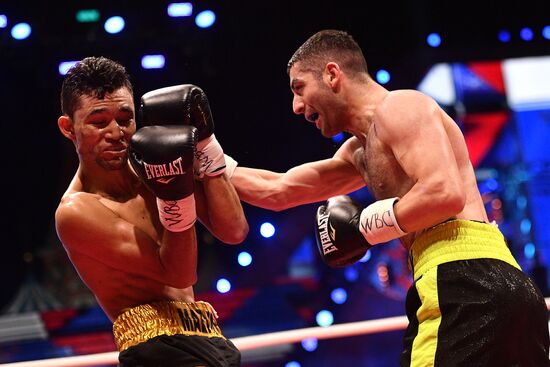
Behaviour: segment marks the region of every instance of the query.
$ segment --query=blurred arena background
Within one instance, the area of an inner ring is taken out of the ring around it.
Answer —
[[[73,269],[55,233],[53,215],[58,202],[77,166],[73,145],[58,132],[56,121],[60,113],[59,94],[64,71],[74,62],[88,56],[106,56],[125,64],[134,84],[136,100],[148,90],[190,82],[203,88],[209,97],[218,139],[226,151],[242,165],[284,171],[298,164],[331,156],[347,136],[324,139],[314,127],[292,113],[286,64],[295,49],[318,29],[333,28],[349,31],[363,48],[371,75],[388,89],[408,88],[421,90],[437,100],[463,130],[489,217],[498,223],[520,265],[534,278],[546,297],[550,296],[547,269],[550,262],[550,148],[550,5],[543,1],[478,2],[394,1],[373,2],[347,1],[195,1],[173,4],[168,1],[84,1],[0,1],[0,86],[2,145],[3,240],[0,259],[0,363],[114,351],[110,323]],[[316,204],[276,213],[244,205],[251,232],[242,245],[230,246],[219,243],[199,225],[199,281],[196,286],[196,298],[211,302],[219,312],[221,326],[227,336],[236,337],[289,329],[337,324],[404,314],[404,298],[411,281],[405,251],[395,242],[374,248],[358,263],[344,269],[330,269],[320,262],[314,242],[313,221]],[[244,354],[244,367],[353,365],[358,366],[398,366],[402,332],[393,332],[330,340],[313,339]],[[366,205],[373,197],[364,189],[351,194]]]

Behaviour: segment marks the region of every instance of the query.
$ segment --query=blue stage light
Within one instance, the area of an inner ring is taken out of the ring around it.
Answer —
[[[6,28],[7,26],[8,21],[7,20],[7,16],[3,14],[0,14],[0,28]]]
[[[252,256],[247,252],[244,251],[238,254],[238,262],[241,266],[245,267],[251,264],[252,262]]]
[[[221,293],[225,293],[229,292],[231,288],[231,284],[227,279],[223,278],[222,278],[218,280],[216,284],[216,289]]]
[[[344,269],[344,276],[347,281],[352,282],[356,281],[357,280],[359,275],[357,270],[356,267],[351,266]]]
[[[275,233],[275,228],[271,223],[267,222],[264,222],[260,227],[260,233],[264,238],[268,238],[272,237]]]
[[[285,364],[285,367],[301,367],[301,364],[296,361],[290,361]]]
[[[385,84],[389,82],[391,78],[391,77],[389,72],[383,69],[382,69],[378,71],[377,70],[376,77],[377,81],[381,84]]]
[[[511,35],[509,31],[505,30],[501,30],[498,34],[498,38],[501,42],[505,43],[510,41],[511,37]]]
[[[499,187],[498,181],[492,178],[488,179],[485,182],[486,187],[490,190],[493,191],[497,190]]]
[[[534,35],[534,34],[531,28],[525,27],[520,30],[520,37],[525,41],[530,41],[533,39]]]
[[[58,67],[59,74],[62,75],[66,75],[70,68],[74,66],[79,61],[64,61],[66,62],[61,62]]]
[[[359,260],[359,262],[364,263],[368,261],[368,259],[369,261],[372,255],[371,250],[367,250],[367,251],[363,257]]]
[[[317,313],[316,317],[316,321],[318,325],[322,327],[326,327],[332,325],[334,321],[333,315],[331,311],[326,310],[322,310]]]
[[[125,22],[123,18],[119,16],[114,16],[112,17],[111,17],[105,21],[104,26],[105,31],[111,34],[115,34],[120,32],[124,29],[125,25]]]
[[[535,245],[532,243],[526,243],[524,247],[524,254],[526,258],[531,259],[534,257],[535,253]]]
[[[196,25],[201,28],[207,28],[211,26],[215,23],[216,17],[215,13],[210,10],[206,10],[201,12],[196,16],[195,21]]]
[[[147,55],[143,56],[141,60],[141,64],[144,69],[160,69],[164,67],[165,65],[165,59],[164,55]]]
[[[428,45],[432,47],[436,47],[440,46],[441,42],[441,38],[439,34],[435,33],[432,33],[428,35],[426,40],[427,40]]]
[[[301,341],[301,344],[304,350],[311,352],[316,350],[318,345],[318,340],[315,338],[308,338]]]
[[[192,3],[188,2],[184,2],[182,3],[173,3],[169,4],[167,8],[167,12],[170,17],[184,17],[192,15],[193,9]]]
[[[27,23],[17,23],[11,30],[11,34],[14,39],[21,40],[28,38],[32,32],[32,30],[31,26]]]
[[[345,289],[341,288],[335,288],[331,293],[331,298],[334,303],[338,304],[342,304],[346,302],[347,298],[347,293]]]
[[[525,196],[521,195],[522,196],[518,196],[516,200],[516,205],[519,210],[523,210],[526,208],[527,204],[527,199]]]
[[[338,144],[342,142],[343,141],[345,136],[344,133],[340,133],[332,137],[333,142],[338,143]]]
[[[543,39],[544,38],[550,40],[550,25],[548,26],[543,27],[542,32]]]
[[[521,221],[520,226],[520,230],[522,234],[528,234],[531,230],[531,221],[527,218],[525,218]]]

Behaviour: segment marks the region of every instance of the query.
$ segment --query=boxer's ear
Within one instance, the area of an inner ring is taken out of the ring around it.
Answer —
[[[66,115],[63,115],[58,118],[58,125],[59,129],[63,135],[69,139],[74,141],[75,137],[73,123],[71,118]]]
[[[326,64],[324,71],[324,78],[326,82],[327,82],[331,89],[336,90],[339,88],[342,73],[340,68],[338,64],[334,62],[330,62]]]

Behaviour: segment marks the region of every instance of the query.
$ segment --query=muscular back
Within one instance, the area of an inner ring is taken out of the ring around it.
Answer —
[[[193,301],[192,285],[196,276],[196,253],[194,231],[185,231],[180,240],[190,245],[187,264],[183,262],[177,270],[177,274],[166,274],[169,272],[174,273],[162,259],[161,248],[163,230],[156,214],[156,205],[152,196],[140,185],[135,192],[118,198],[84,191],[79,179],[75,178],[61,201],[56,213],[56,223],[58,234],[72,262],[85,284],[89,287],[108,316],[113,319],[126,308],[149,302],[161,300],[176,300]]]
[[[397,196],[405,200],[410,199],[409,205],[416,206],[417,216],[425,212],[419,199],[423,194],[428,201],[432,190],[429,185],[438,186],[445,185],[445,180],[458,180],[452,184],[462,187],[465,197],[465,204],[461,211],[451,217],[482,221],[487,221],[487,216],[478,190],[473,168],[470,162],[466,145],[462,133],[454,121],[431,99],[414,91],[390,92],[381,106],[382,111],[374,111],[365,141],[354,155],[354,164],[364,179],[369,189],[377,200]],[[403,244],[408,248],[421,228],[402,238]],[[410,110],[403,111],[395,108],[396,104],[410,106]],[[436,217],[433,225],[448,219],[445,215]],[[408,114],[418,119],[412,121],[407,119]],[[456,175],[453,176],[453,167],[456,167]],[[436,195],[433,200],[439,200]],[[438,210],[436,205],[433,210]]]

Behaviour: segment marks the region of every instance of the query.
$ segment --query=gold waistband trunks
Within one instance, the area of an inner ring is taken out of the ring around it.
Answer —
[[[190,303],[178,301],[164,301],[137,306],[127,310],[118,316],[113,325],[113,331],[115,342],[120,352],[160,335],[192,335],[224,338],[216,321],[217,315],[212,306],[208,303],[199,301]]]

